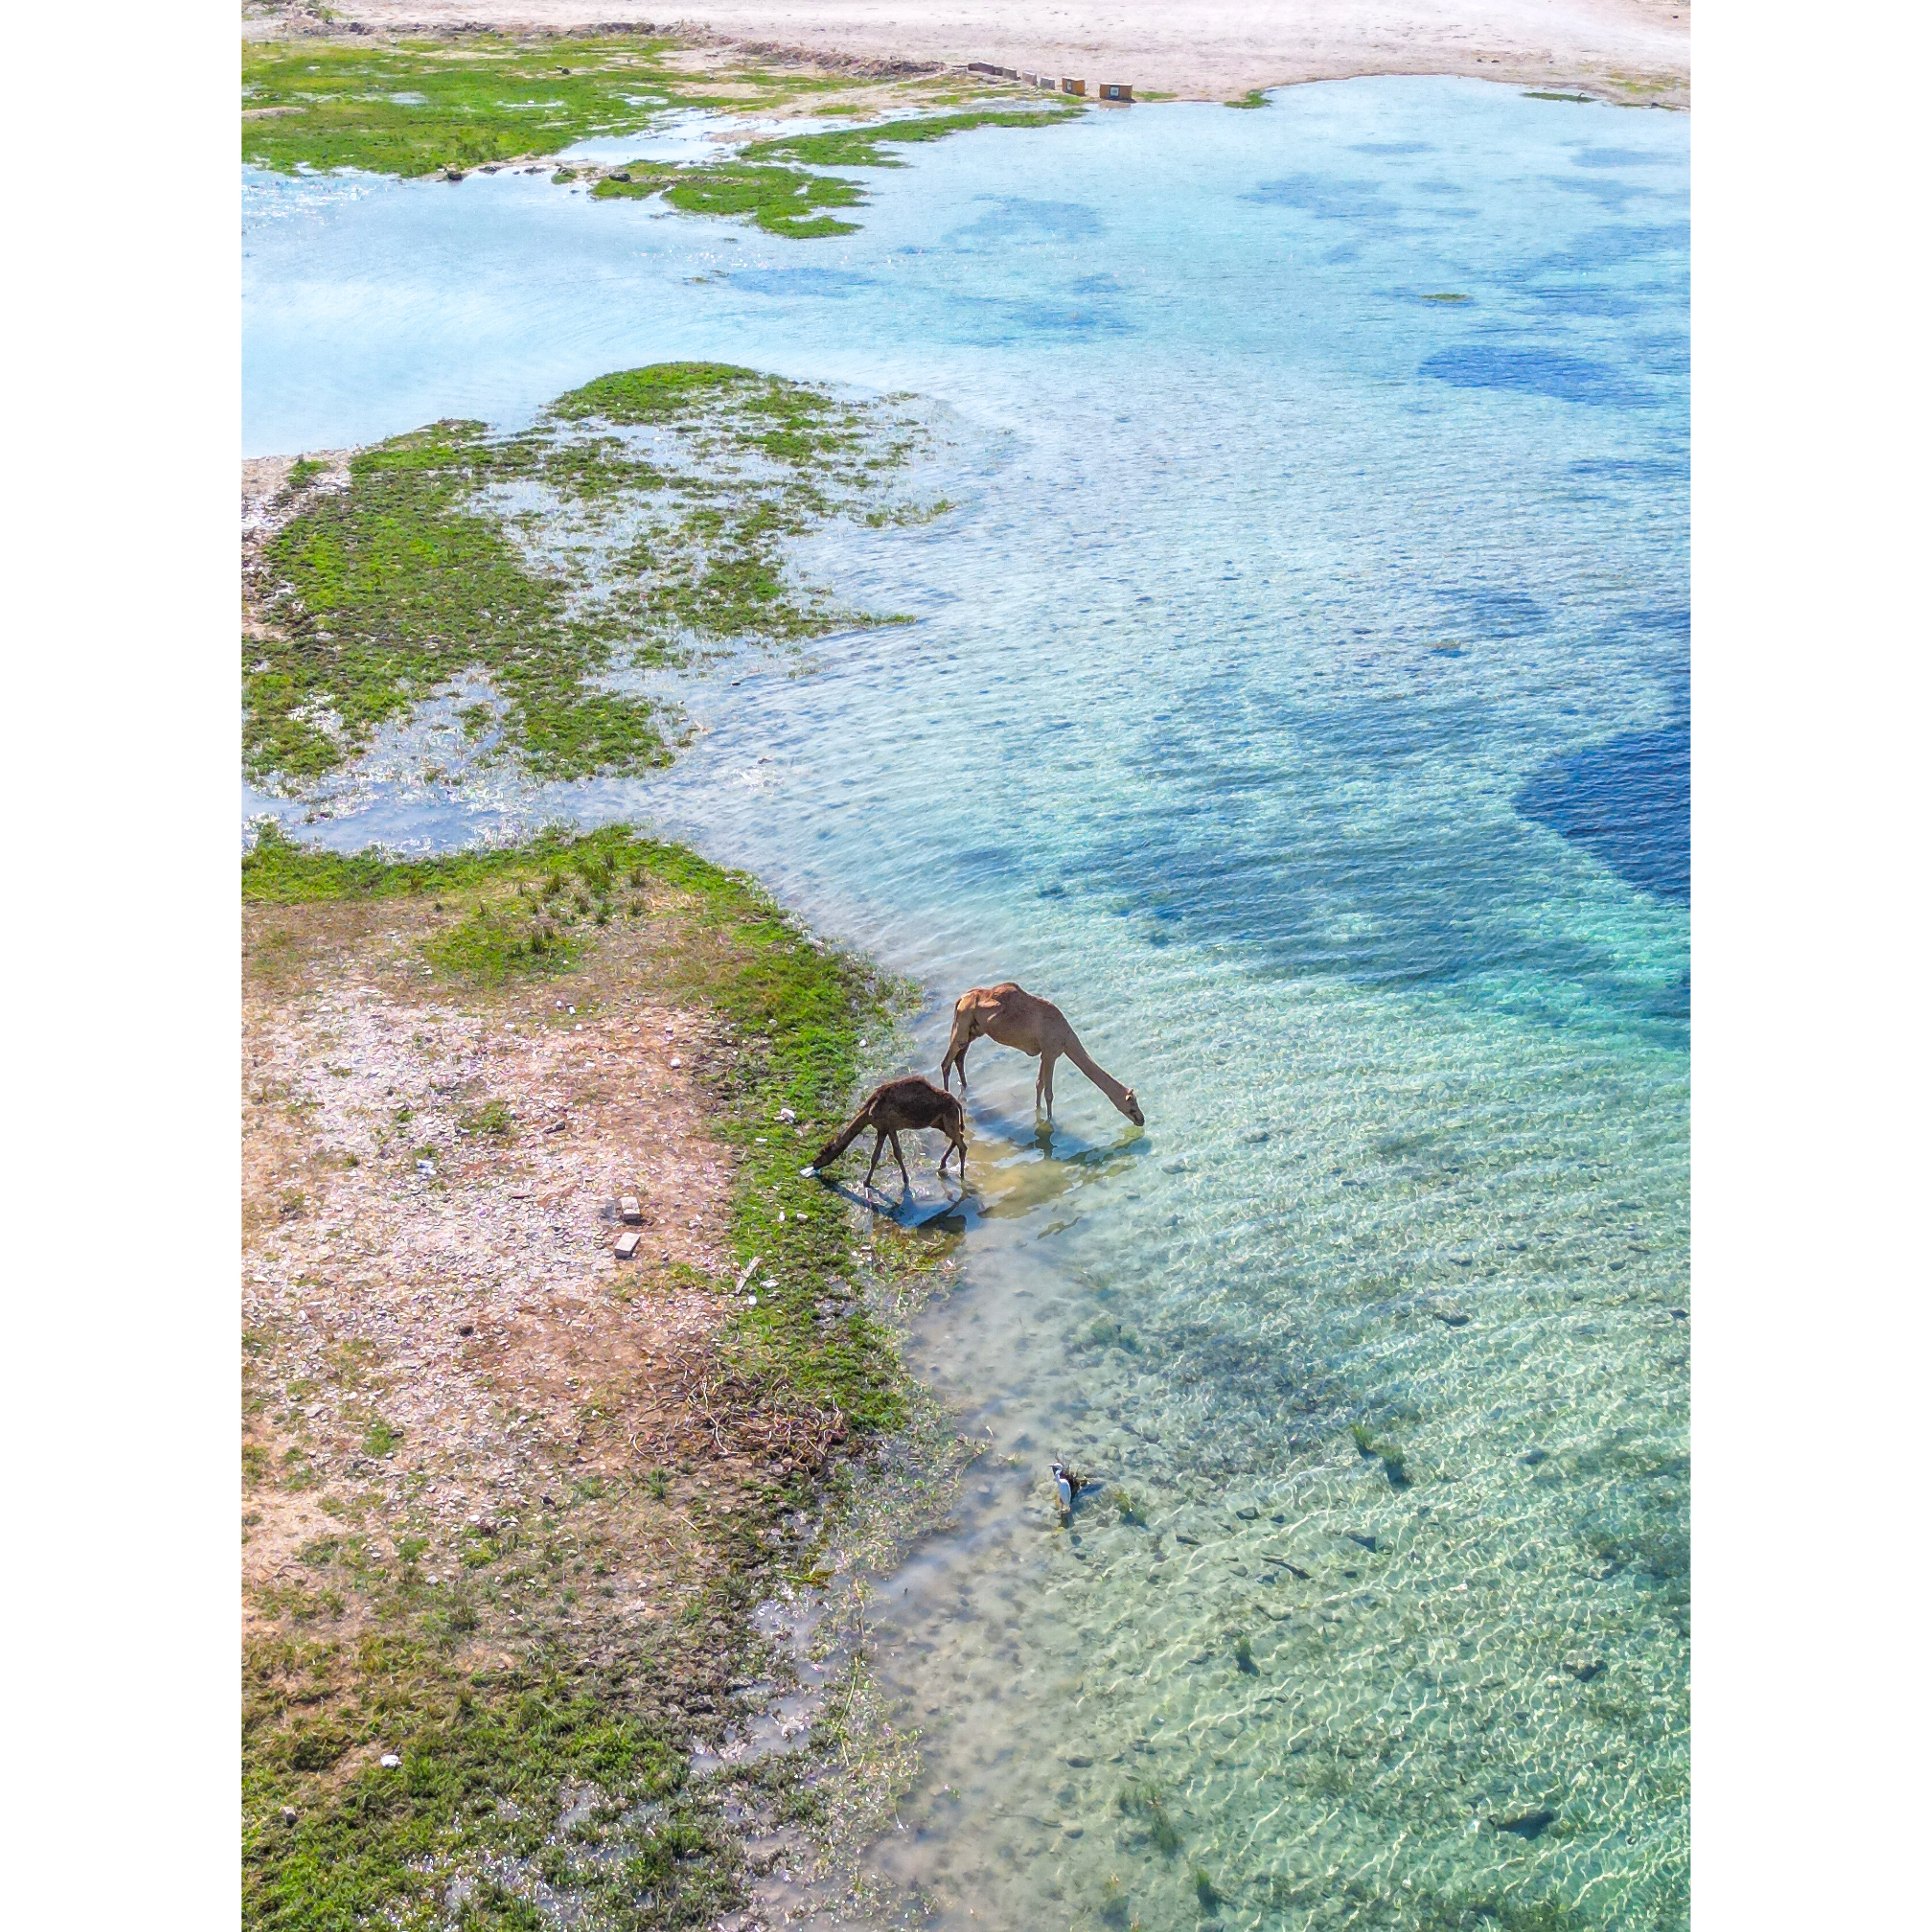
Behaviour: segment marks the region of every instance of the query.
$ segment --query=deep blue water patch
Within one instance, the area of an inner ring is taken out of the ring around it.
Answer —
[[[1399,212],[1375,182],[1298,173],[1262,183],[1245,198],[1253,202],[1294,209],[1326,220],[1356,221],[1374,227],[1396,218]]]
[[[1440,350],[1423,360],[1419,373],[1458,388],[1511,390],[1582,404],[1629,408],[1645,406],[1653,400],[1648,389],[1612,365],[1554,350],[1472,343]]]
[[[948,334],[952,340],[991,346],[1022,346],[1033,340],[1119,336],[1134,332],[1134,326],[1101,301],[1053,302],[980,297],[956,298],[950,306]]]
[[[1477,626],[1486,636],[1495,638],[1520,638],[1534,634],[1548,628],[1549,614],[1535,598],[1520,590],[1486,586],[1441,586],[1436,594],[1457,612],[1463,621]]]
[[[1612,212],[1619,212],[1630,201],[1654,194],[1657,191],[1651,184],[1605,178],[1558,179],[1552,184],[1561,190],[1588,196]]]
[[[1090,239],[1104,232],[1104,224],[1095,209],[1082,203],[1040,200],[1018,197],[984,197],[994,204],[976,220],[952,230],[945,238],[951,245],[981,242],[1007,242],[1020,238],[1061,241]]]
[[[1538,287],[1522,291],[1530,299],[1551,313],[1582,316],[1624,319],[1648,314],[1651,305],[1642,297],[1628,292],[1587,285],[1570,288]]]
[[[1690,894],[1690,730],[1687,718],[1646,731],[1624,734],[1552,759],[1532,777],[1513,800],[1518,813],[1576,843],[1631,885],[1664,900],[1688,903]]]
[[[1681,268],[1688,254],[1688,224],[1633,224],[1598,228],[1579,237],[1574,246],[1550,254],[1533,266],[1533,272],[1568,272],[1598,273],[1607,268],[1623,268],[1648,258],[1657,258]]]

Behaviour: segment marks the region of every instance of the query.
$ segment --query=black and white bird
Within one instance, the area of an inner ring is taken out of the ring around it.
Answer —
[[[1056,1486],[1060,1510],[1063,1516],[1070,1516],[1076,1486],[1062,1462],[1057,1458],[1052,1462],[1051,1468]]]

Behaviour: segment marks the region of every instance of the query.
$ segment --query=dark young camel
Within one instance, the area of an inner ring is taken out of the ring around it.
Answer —
[[[898,1137],[898,1131],[939,1128],[951,1144],[938,1164],[942,1176],[947,1159],[956,1152],[963,1182],[966,1146],[964,1109],[958,1100],[921,1076],[908,1076],[885,1082],[874,1090],[850,1122],[813,1158],[812,1172],[819,1172],[835,1160],[868,1126],[877,1136],[866,1184],[869,1189],[885,1144],[889,1140],[908,1192],[911,1187]]]
[[[1058,1057],[1067,1057],[1136,1125],[1145,1124],[1135,1092],[1108,1075],[1084,1051],[1060,1009],[1048,1000],[1028,994],[1015,982],[1004,982],[992,988],[973,988],[957,1001],[949,1046],[942,1066],[942,1084],[950,1090],[950,1072],[957,1066],[964,1091],[965,1053],[973,1041],[982,1035],[1040,1059],[1036,1089],[1036,1106],[1043,1104],[1050,1120],[1052,1116],[1053,1068]]]

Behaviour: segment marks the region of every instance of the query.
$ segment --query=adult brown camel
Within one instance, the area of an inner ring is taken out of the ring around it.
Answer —
[[[959,1100],[924,1077],[914,1075],[888,1081],[876,1088],[849,1124],[814,1157],[809,1172],[817,1174],[838,1157],[862,1131],[871,1126],[877,1136],[866,1185],[870,1186],[884,1145],[889,1139],[907,1190],[911,1187],[898,1137],[898,1131],[940,1128],[950,1143],[939,1162],[940,1174],[951,1154],[958,1154],[961,1180],[964,1178],[966,1144],[964,1109]]]
[[[1030,994],[1013,982],[970,989],[956,1002],[950,1044],[942,1064],[942,1082],[949,1092],[951,1071],[957,1066],[964,1091],[966,1050],[982,1034],[1040,1060],[1036,1086],[1036,1107],[1042,1105],[1052,1119],[1054,1062],[1063,1055],[1070,1060],[1136,1126],[1145,1124],[1135,1091],[1112,1077],[1087,1054],[1060,1008],[1048,1000]]]

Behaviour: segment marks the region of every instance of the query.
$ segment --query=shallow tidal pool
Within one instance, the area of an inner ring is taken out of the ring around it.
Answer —
[[[860,233],[796,243],[504,174],[446,184],[245,177],[245,433],[252,452],[338,448],[457,416],[515,428],[568,386],[637,363],[702,357],[917,399],[935,428],[928,480],[954,507],[916,529],[829,530],[798,561],[849,603],[917,618],[686,681],[698,741],[667,772],[622,782],[434,786],[379,757],[304,836],[448,844],[560,816],[645,822],[760,876],[788,902],[928,987],[917,1052],[935,1070],[956,994],[1007,976],[1054,998],[1147,1112],[1138,1130],[1063,1062],[1052,1132],[1035,1127],[1030,1063],[976,1046],[961,1286],[923,1320],[911,1356],[983,1443],[951,1530],[880,1586],[880,1670],[924,1742],[923,1772],[873,1858],[885,1912],[958,1927],[1678,1926],[1688,1921],[1688,120],[1527,98],[1483,83],[1402,79],[1294,88],[1258,112],[1164,105],[929,144],[876,175]],[[1054,1453],[1100,1479],[1063,1528],[1045,1474]],[[244,813],[306,810],[244,790]]]

